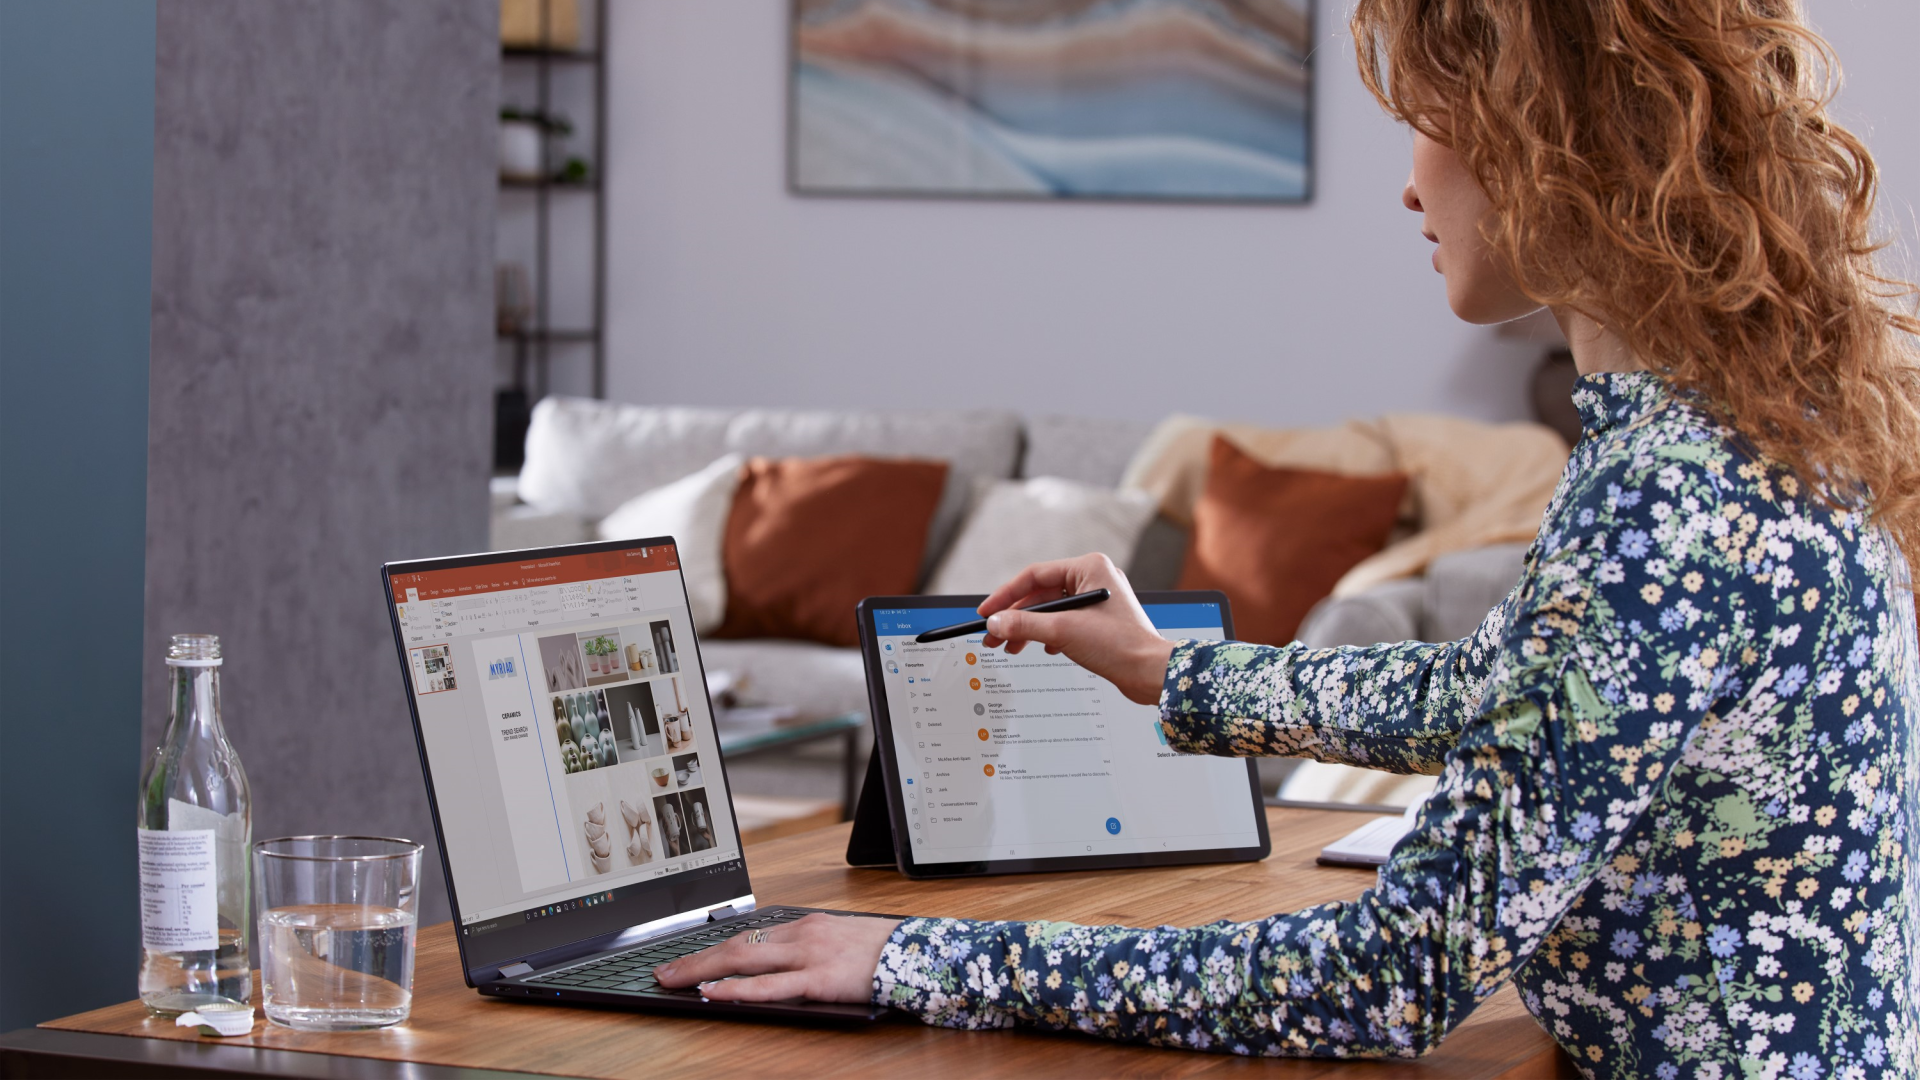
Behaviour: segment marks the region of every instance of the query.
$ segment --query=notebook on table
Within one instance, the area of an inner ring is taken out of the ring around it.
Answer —
[[[1421,803],[1416,802],[1399,815],[1375,817],[1340,839],[1323,848],[1316,860],[1320,865],[1362,867],[1377,867],[1385,864],[1390,858],[1393,848],[1411,831]]]

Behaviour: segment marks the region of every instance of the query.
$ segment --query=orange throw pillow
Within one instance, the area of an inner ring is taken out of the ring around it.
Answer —
[[[1217,589],[1228,595],[1239,640],[1277,645],[1289,642],[1312,606],[1330,593],[1344,572],[1383,548],[1395,524],[1408,479],[1404,474],[1357,476],[1264,465],[1221,436],[1214,437],[1210,449],[1210,463],[1204,489],[1195,509],[1193,531],[1179,586],[1183,589]]]
[[[848,647],[857,643],[856,604],[867,595],[910,594],[915,588],[930,524],[949,470],[945,462],[835,456],[785,459],[753,458],[744,466],[725,530],[722,558],[729,591],[725,619],[715,636],[799,638]]]

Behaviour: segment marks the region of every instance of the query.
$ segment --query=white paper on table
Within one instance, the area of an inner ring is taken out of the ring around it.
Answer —
[[[1416,802],[1398,816],[1383,816],[1374,818],[1321,850],[1319,861],[1338,865],[1379,866],[1387,862],[1394,847],[1411,829],[1422,803]]]

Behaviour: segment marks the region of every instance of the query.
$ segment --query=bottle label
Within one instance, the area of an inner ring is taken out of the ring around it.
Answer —
[[[166,952],[209,951],[218,949],[218,892],[215,830],[139,830],[138,839],[143,947],[149,950]]]
[[[218,885],[218,911],[225,914],[231,926],[246,925],[246,893],[248,881],[248,828],[245,816],[240,810],[226,815],[174,798],[168,798],[168,829],[173,831],[212,830],[215,835],[215,850]]]

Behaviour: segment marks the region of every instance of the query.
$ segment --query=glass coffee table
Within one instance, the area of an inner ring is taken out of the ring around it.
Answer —
[[[723,758],[732,760],[835,738],[842,740],[842,819],[850,820],[855,809],[856,787],[865,765],[857,756],[860,732],[868,725],[866,715],[856,712],[814,719],[779,719],[785,710],[745,707],[715,710],[715,726]]]

